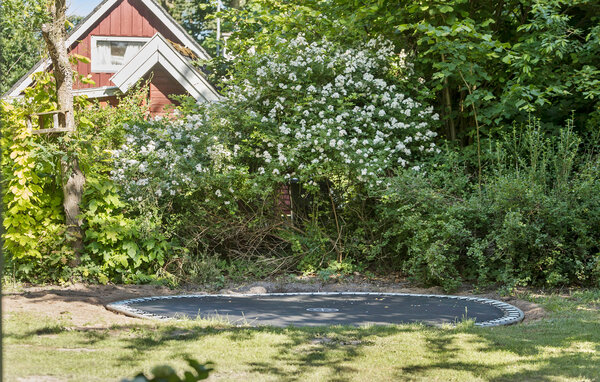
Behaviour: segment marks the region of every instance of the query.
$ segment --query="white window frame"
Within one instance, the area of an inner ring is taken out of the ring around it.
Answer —
[[[115,73],[123,66],[109,65],[103,65],[99,64],[97,59],[95,60],[98,54],[97,44],[99,41],[103,42],[107,41],[126,42],[141,42],[145,43],[149,41],[152,37],[143,37],[121,36],[91,36],[91,72],[96,73]]]

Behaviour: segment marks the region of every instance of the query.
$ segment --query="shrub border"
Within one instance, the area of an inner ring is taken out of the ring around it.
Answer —
[[[481,327],[490,327],[514,324],[518,323],[524,319],[524,314],[519,308],[504,302],[492,299],[476,297],[447,295],[423,294],[396,293],[376,292],[297,292],[295,293],[276,293],[254,294],[200,294],[184,295],[156,296],[123,300],[107,304],[106,308],[111,311],[138,318],[164,320],[172,320],[172,317],[154,314],[132,307],[131,304],[147,301],[205,297],[239,297],[274,296],[313,295],[362,295],[385,296],[404,296],[453,299],[476,302],[493,306],[501,310],[505,314],[497,319],[480,322],[476,322],[475,325]]]

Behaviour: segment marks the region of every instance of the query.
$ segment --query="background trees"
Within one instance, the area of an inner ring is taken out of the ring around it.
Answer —
[[[247,4],[247,0],[161,0],[160,3],[188,32],[192,36],[199,41],[202,45],[211,55],[215,56],[217,52],[217,42],[216,38],[217,24],[217,18],[221,15],[216,13],[220,5],[221,9],[239,9]],[[220,36],[222,44],[222,36]]]
[[[44,50],[44,45],[41,35],[41,25],[48,17],[44,0],[5,0],[0,5],[0,74],[0,94],[3,94],[39,60]]]
[[[445,126],[441,133],[451,140],[458,140],[463,146],[473,143],[475,134],[474,105],[485,136],[514,122],[523,123],[532,112],[541,120],[543,128],[554,133],[574,111],[576,130],[585,134],[594,133],[598,118],[598,84],[600,73],[595,57],[599,54],[599,21],[600,5],[597,1],[530,0],[508,1],[447,0],[426,2],[397,0],[347,1],[341,0],[292,2],[268,0],[255,0],[241,11],[232,12],[230,19],[236,30],[231,44],[243,50],[255,45],[257,49],[269,49],[269,40],[280,35],[294,35],[301,31],[313,39],[323,35],[338,41],[348,42],[382,36],[394,42],[398,51],[404,50],[415,71],[435,95],[437,110],[444,116]]]

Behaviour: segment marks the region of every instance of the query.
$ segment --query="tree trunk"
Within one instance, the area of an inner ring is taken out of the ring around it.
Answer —
[[[444,77],[444,87],[443,91],[444,97],[445,111],[446,119],[448,123],[449,133],[449,137],[451,141],[456,141],[456,132],[455,123],[452,117],[452,104],[450,94],[449,84],[447,78],[448,77]],[[443,53],[441,56],[442,62],[445,62],[445,57]]]
[[[72,94],[73,82],[73,71],[70,64],[66,44],[66,30],[65,26],[66,18],[65,14],[66,10],[66,0],[55,0],[49,7],[50,15],[53,22],[42,24],[42,35],[46,43],[46,46],[53,65],[53,74],[56,80],[57,99],[58,103],[58,109],[66,111],[66,113],[59,113],[59,124],[61,128],[66,128],[70,130],[74,130],[73,96]]]
[[[83,249],[83,237],[82,222],[79,217],[80,213],[80,204],[82,199],[84,186],[86,180],[84,175],[80,168],[76,158],[72,158],[67,161],[61,161],[61,165],[64,176],[68,176],[66,183],[63,186],[63,206],[65,214],[67,229],[67,239],[71,242],[71,246],[75,255],[75,257],[71,263],[72,267],[80,264],[80,255]]]
[[[59,128],[69,129],[67,134],[71,134],[75,129],[73,102],[73,72],[69,60],[66,43],[67,32],[65,27],[67,6],[65,0],[55,0],[49,4],[49,12],[52,21],[42,25],[42,35],[45,41],[48,52],[53,65],[53,73],[56,83],[58,110],[64,111],[58,114]],[[70,265],[77,266],[80,262],[80,256],[83,246],[82,221],[78,218],[85,182],[85,177],[75,156],[61,161],[61,169],[64,177],[68,177],[63,187],[63,206],[66,218],[67,238],[71,243],[75,257]]]

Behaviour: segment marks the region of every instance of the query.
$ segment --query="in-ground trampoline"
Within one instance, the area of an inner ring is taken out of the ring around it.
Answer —
[[[523,319],[523,312],[514,306],[493,299],[459,296],[389,293],[351,292],[321,292],[317,293],[281,293],[225,295],[192,295],[162,296],[139,298],[116,302],[107,305],[108,309],[135,317],[160,319],[197,318],[226,320],[232,324],[258,326],[265,325],[278,327],[297,326],[352,325],[356,326],[373,325],[384,325],[419,322],[432,325],[452,324],[465,320],[475,320],[475,325],[486,327],[511,324],[519,322]]]

